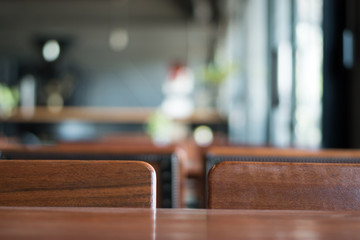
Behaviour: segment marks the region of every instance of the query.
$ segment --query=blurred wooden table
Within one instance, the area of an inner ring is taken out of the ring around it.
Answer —
[[[131,123],[135,124],[136,123],[143,124],[148,122],[150,116],[156,112],[157,108],[131,107],[83,107],[69,106],[62,108],[52,110],[47,107],[37,106],[37,107],[28,109],[26,108],[15,108],[10,117],[6,117],[0,114],[0,122],[27,123],[57,123],[71,120],[74,121],[98,123]],[[226,119],[219,114],[216,109],[210,108],[200,108],[194,110],[194,112],[189,116],[183,119],[175,119],[175,121],[184,123],[211,124],[226,123]]]
[[[107,208],[18,208],[0,207],[0,239],[128,239],[265,239],[360,239],[360,212],[337,212],[303,211],[227,210],[181,209],[161,209],[153,210],[147,209]]]

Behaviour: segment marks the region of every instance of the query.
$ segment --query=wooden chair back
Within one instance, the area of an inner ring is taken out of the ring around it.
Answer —
[[[0,159],[34,159],[39,160],[43,159],[62,160],[135,160],[147,162],[154,167],[157,177],[157,208],[175,208],[183,206],[182,187],[183,178],[181,169],[182,167],[181,160],[174,146],[159,147],[151,145],[135,145],[131,144],[125,145],[97,143],[70,144],[62,144],[47,146],[23,146],[25,145],[2,147],[0,149]]]
[[[320,163],[297,163],[253,162],[223,162],[214,166],[209,173],[208,182],[208,207],[219,209],[257,209],[292,210],[360,210],[360,164]]]
[[[249,147],[227,146],[221,146],[219,147],[213,147],[208,150],[206,158],[206,174],[208,174],[209,170],[215,165],[221,162],[226,161],[255,162],[287,162],[332,163],[360,163],[360,150],[334,150],[330,149],[324,150],[313,150],[291,149],[282,149],[270,147]]]
[[[147,163],[139,161],[108,161],[62,160],[0,160],[0,206],[38,206],[75,207],[119,207],[152,208],[156,208],[156,176],[153,167]]]

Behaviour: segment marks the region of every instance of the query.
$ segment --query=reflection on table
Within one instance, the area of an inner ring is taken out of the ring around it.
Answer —
[[[0,239],[128,239],[265,239],[357,239],[360,235],[360,212],[296,211],[231,210],[220,210],[168,209],[159,209],[155,210],[145,209],[115,208],[38,208],[0,207]]]

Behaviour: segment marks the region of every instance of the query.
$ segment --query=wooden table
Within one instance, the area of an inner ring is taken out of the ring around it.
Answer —
[[[18,108],[13,109],[11,117],[6,117],[0,114],[0,122],[27,123],[57,123],[71,120],[76,121],[96,123],[115,123],[119,124],[124,123],[142,124],[147,123],[150,116],[156,112],[157,108],[129,107],[83,107],[69,106],[53,110],[52,110],[47,107],[36,106],[34,109]],[[197,108],[189,117],[182,119],[175,119],[175,121],[188,124],[192,123],[197,124],[222,124],[226,123],[226,119],[221,116],[214,108]]]
[[[147,209],[107,208],[22,208],[0,207],[0,239],[99,239],[103,240],[108,239],[233,239],[337,239],[345,240],[352,239],[360,239],[360,212],[331,212],[309,211],[274,211],[252,210],[216,210],[174,209],[161,209],[153,210]]]

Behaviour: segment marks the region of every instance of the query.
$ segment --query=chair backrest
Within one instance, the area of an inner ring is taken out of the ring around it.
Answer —
[[[0,160],[0,206],[50,206],[73,207],[115,207],[156,208],[156,176],[153,167],[147,163],[139,161],[108,161],[62,160]]]
[[[152,165],[156,171],[157,179],[157,207],[162,208],[173,208],[182,206],[182,199],[181,182],[183,181],[181,173],[181,160],[176,152],[174,146],[159,147],[148,145],[123,145],[98,143],[94,142],[90,144],[86,143],[80,144],[61,144],[49,146],[13,146],[0,148],[0,158],[5,159],[30,159],[43,160],[41,159],[76,160],[137,160],[146,162]]]
[[[206,175],[215,164],[225,161],[260,162],[292,162],[327,163],[360,163],[360,150],[312,150],[290,149],[281,149],[269,147],[249,147],[227,146],[221,146],[219,147],[213,147],[208,150],[206,158]]]
[[[292,163],[258,162],[227,162],[225,161],[214,166],[209,173],[208,182],[208,207],[222,209],[265,209],[288,210],[360,210],[360,164],[338,163]]]

